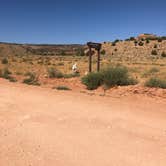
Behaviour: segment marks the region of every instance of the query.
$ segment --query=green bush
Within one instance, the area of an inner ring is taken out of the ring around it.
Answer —
[[[4,69],[0,71],[0,77],[2,78],[9,79],[10,78],[10,74],[13,74],[7,69],[9,68],[4,68]]]
[[[9,68],[4,68],[6,69],[0,70],[0,77],[6,79],[7,79],[11,82],[17,82],[16,78],[12,77],[11,75],[12,73],[7,69]]]
[[[86,85],[88,90],[93,90],[98,88],[102,83],[102,74],[99,72],[92,72],[94,73],[90,73],[82,78],[82,83]]]
[[[37,78],[35,73],[30,73],[30,72],[25,75],[28,77],[23,80],[23,83],[30,85],[40,85],[39,81],[38,83],[38,78]]]
[[[166,89],[166,80],[162,80],[158,78],[150,78],[147,82],[146,80],[145,86],[150,87],[157,87],[161,88]]]
[[[1,62],[3,64],[8,64],[8,59],[7,58],[3,58]]]
[[[62,78],[63,77],[63,73],[62,73],[58,70],[54,68],[49,68],[48,71],[48,77],[51,78]]]
[[[127,85],[132,85],[137,83],[138,82],[129,76],[127,68],[122,66],[115,66],[117,67],[112,67],[102,71],[103,84],[107,86],[107,87],[111,87],[117,85],[122,85],[120,86]]]
[[[147,71],[143,73],[142,77],[146,78],[146,77],[154,75],[154,74],[159,72],[161,70],[157,69],[159,68],[153,67]]]
[[[82,78],[82,83],[86,85],[87,87],[87,89],[92,90],[97,89],[100,85],[104,85],[109,88],[118,85],[122,85],[120,86],[127,85],[132,85],[137,83],[138,82],[129,76],[127,68],[126,68],[122,66],[115,66],[117,67],[113,67],[109,68],[97,73],[90,73]]]

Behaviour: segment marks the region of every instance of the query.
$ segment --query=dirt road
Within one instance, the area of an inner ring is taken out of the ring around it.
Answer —
[[[117,98],[110,97],[92,96],[86,94],[78,93],[72,91],[66,92],[43,88],[10,83],[1,79],[0,82],[0,166],[166,166],[166,101],[163,99],[159,100],[139,95],[134,95]]]

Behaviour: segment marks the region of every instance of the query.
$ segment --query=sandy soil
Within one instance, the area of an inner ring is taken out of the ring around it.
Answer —
[[[94,95],[88,95],[84,93],[69,91],[65,92],[39,87],[28,86],[17,83],[10,83],[0,79],[0,166],[166,166],[166,100],[163,98],[158,98],[142,95],[137,93],[125,96],[113,97]]]

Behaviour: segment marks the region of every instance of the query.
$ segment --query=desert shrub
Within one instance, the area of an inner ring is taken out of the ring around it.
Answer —
[[[65,86],[56,86],[58,87],[53,87],[53,89],[62,90],[71,90],[69,87]]]
[[[158,38],[158,42],[162,42],[162,38]]]
[[[66,53],[63,49],[60,53],[60,55],[65,56],[66,54]]]
[[[76,56],[85,56],[84,49],[77,49],[76,52]]]
[[[3,64],[8,64],[8,59],[7,58],[3,58],[1,62]]]
[[[149,39],[146,39],[146,42],[147,44],[151,42],[150,41]]]
[[[134,43],[136,47],[138,43],[138,42],[135,40]]]
[[[156,45],[155,43],[154,48],[157,48],[157,44]]]
[[[9,70],[8,68],[4,68],[3,70],[0,70],[0,77],[2,78],[9,79],[11,74],[12,74]]]
[[[166,57],[166,53],[163,51],[161,55],[162,57]]]
[[[9,68],[4,68],[6,69],[0,70],[0,77],[6,79],[7,79],[11,82],[16,82],[17,81],[16,78],[12,77],[11,75],[12,73],[7,69]]]
[[[116,43],[114,42],[113,41],[112,46],[116,46]]]
[[[98,88],[102,83],[102,74],[99,72],[92,72],[94,73],[90,73],[82,78],[82,83],[86,85],[88,90],[93,90]]]
[[[143,46],[144,44],[141,40],[138,44],[139,46]]]
[[[3,73],[4,71],[4,75],[9,75],[13,73],[7,68],[4,68]]]
[[[117,39],[113,42],[116,43],[117,43],[121,40]]]
[[[8,80],[11,82],[17,82],[17,79],[11,76],[9,76]]]
[[[164,80],[157,78],[150,78],[150,79],[146,81],[145,86],[150,87],[157,87],[161,88],[166,89],[166,80]]]
[[[37,78],[35,73],[32,73],[30,72],[25,75],[28,77],[23,80],[23,83],[30,85],[40,85],[39,81],[38,83],[38,78]]]
[[[48,77],[51,78],[62,78],[63,77],[63,73],[58,70],[54,68],[49,68],[47,72],[48,72]]]
[[[143,73],[142,77],[147,77],[156,73],[159,72],[159,69],[155,67],[153,67],[147,71]]]
[[[125,41],[130,41],[130,38],[126,38],[128,39],[125,39]]]
[[[156,50],[152,50],[151,53],[151,55],[158,55],[157,51]]]
[[[106,53],[107,52],[103,49],[101,52],[102,55],[105,55]]]
[[[111,67],[100,72],[96,73],[90,73],[82,78],[82,83],[86,85],[88,90],[93,90],[97,88],[102,84],[109,88],[113,86],[119,85],[123,86],[124,85],[132,85],[137,83],[137,81],[129,76],[127,68],[126,68],[122,66],[117,66],[115,67]]]
[[[120,86],[127,85],[132,85],[137,83],[138,82],[129,76],[127,68],[122,66],[115,66],[117,67],[112,67],[102,71],[102,74],[103,84],[107,86],[107,87],[111,87],[117,85],[122,85]]]
[[[155,67],[152,67],[149,71],[149,73],[155,73],[159,72],[159,69]]]
[[[117,43],[121,41],[122,40],[117,39],[112,42],[112,46],[115,46],[116,44]]]
[[[130,41],[134,41],[135,39],[135,37],[130,37],[129,39]]]
[[[162,36],[161,38],[162,40],[166,40],[166,36]]]

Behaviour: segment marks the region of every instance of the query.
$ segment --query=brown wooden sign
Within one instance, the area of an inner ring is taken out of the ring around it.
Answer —
[[[100,69],[100,49],[101,51],[102,44],[98,43],[88,42],[87,44],[89,48],[89,72],[93,71],[92,70],[92,48],[96,49],[98,53],[97,64],[97,71],[101,70]]]
[[[93,49],[100,50],[102,45],[103,44],[98,43],[89,42],[87,43],[88,47],[95,48]]]

